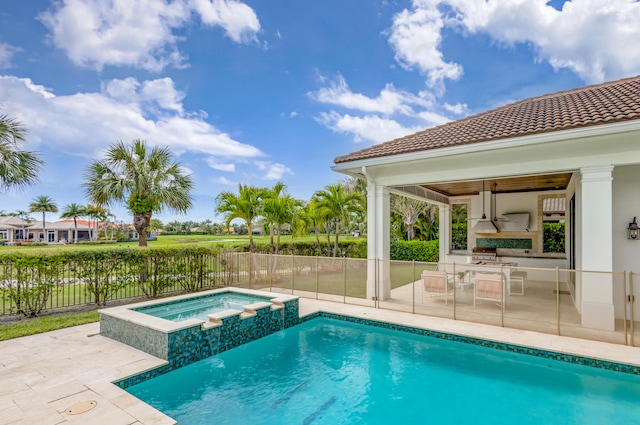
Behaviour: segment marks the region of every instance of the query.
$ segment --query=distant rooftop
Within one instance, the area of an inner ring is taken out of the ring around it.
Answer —
[[[544,198],[543,201],[543,214],[565,214],[565,198]]]
[[[640,119],[640,75],[631,78],[565,91],[524,100],[419,132],[335,158],[336,164],[421,151],[464,145],[585,127]]]

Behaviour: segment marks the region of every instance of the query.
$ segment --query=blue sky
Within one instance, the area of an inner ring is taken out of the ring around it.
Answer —
[[[214,0],[3,0],[0,10],[0,112],[21,120],[29,130],[27,149],[39,151],[46,162],[39,183],[23,191],[0,194],[0,211],[26,210],[33,197],[49,194],[61,207],[72,202],[87,204],[81,188],[83,169],[112,143],[142,138],[150,144],[167,145],[195,180],[194,207],[186,217],[166,211],[158,216],[162,221],[218,219],[213,212],[215,196],[221,191],[236,190],[238,183],[267,187],[283,180],[292,196],[306,200],[319,188],[344,179],[329,169],[337,156],[524,98],[640,74],[640,51],[632,42],[640,38],[640,3],[630,0],[576,0],[572,1],[496,0],[335,1],[288,0],[250,1]],[[111,208],[119,220],[131,220],[123,207]]]

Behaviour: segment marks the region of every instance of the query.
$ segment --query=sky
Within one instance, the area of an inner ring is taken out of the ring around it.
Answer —
[[[49,195],[61,209],[70,203],[89,204],[82,187],[84,169],[115,142],[143,139],[151,146],[168,146],[173,156],[194,179],[193,208],[184,216],[167,210],[153,216],[164,221],[222,221],[214,212],[216,196],[223,191],[236,191],[239,183],[269,188],[281,180],[293,196],[306,201],[317,190],[346,178],[330,169],[335,157],[522,99],[640,74],[640,2],[629,0],[484,0],[425,0],[403,1],[371,0],[260,0],[2,0],[0,7],[0,112],[22,121],[28,131],[26,149],[38,152],[45,162],[39,182],[21,191],[0,192],[0,211],[27,210],[34,197]],[[131,216],[121,204],[110,207],[118,221],[131,222]],[[48,214],[47,221],[57,220],[57,214]]]

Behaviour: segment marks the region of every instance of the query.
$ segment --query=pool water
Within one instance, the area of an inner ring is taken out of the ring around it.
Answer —
[[[623,424],[640,423],[640,377],[633,375],[502,351],[494,349],[328,319],[318,318],[128,388],[129,392],[178,421],[179,425],[229,424],[365,424],[369,425],[413,423],[428,424]]]
[[[176,322],[194,318],[208,321],[208,315],[225,310],[236,310],[243,311],[243,306],[258,302],[270,301],[268,297],[263,297],[231,292],[227,292],[166,303],[133,309],[136,311]]]

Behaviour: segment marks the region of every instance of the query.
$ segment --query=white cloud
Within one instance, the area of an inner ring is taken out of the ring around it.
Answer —
[[[586,82],[592,83],[615,79],[640,73],[640,50],[630,47],[634,40],[640,39],[640,3],[633,0],[575,0],[565,3],[561,12],[543,2],[497,0],[489,2],[468,2],[461,0],[450,0],[450,4],[457,9],[456,22],[471,32],[485,32],[500,42],[509,44],[518,43],[529,43],[535,48],[539,60],[547,61],[555,68],[568,68],[575,72]]]
[[[234,0],[176,0],[172,1],[140,0],[62,0],[38,17],[51,32],[50,38],[55,46],[65,51],[70,60],[76,65],[101,70],[106,65],[135,67],[157,72],[169,65],[180,67],[184,66],[186,59],[176,45],[181,39],[173,32],[187,25],[194,11],[198,13],[206,25],[221,26],[234,42],[244,42],[253,40],[260,27],[257,17],[250,7]]]
[[[401,113],[407,115],[413,115],[413,110],[410,105],[419,105],[425,107],[431,104],[430,100],[424,98],[407,92],[396,89],[393,84],[388,83],[376,98],[368,97],[362,94],[352,92],[349,88],[343,76],[339,75],[336,79],[331,82],[329,87],[323,88],[315,92],[307,93],[311,98],[319,102],[336,105],[355,110],[366,112],[375,112],[385,114]]]
[[[334,132],[352,134],[356,142],[380,143],[404,136],[431,126],[443,124],[451,120],[445,113],[466,113],[466,105],[439,105],[436,96],[431,92],[425,90],[415,94],[409,92],[398,90],[391,84],[387,84],[376,98],[371,98],[351,91],[343,77],[339,76],[328,87],[308,94],[313,99],[317,101],[347,108],[364,115],[344,114],[336,111],[322,112],[316,120]],[[408,127],[395,120],[393,116],[405,116],[416,124]]]
[[[8,68],[11,67],[11,61],[14,54],[15,53],[21,50],[21,49],[13,46],[9,44],[0,42],[0,69]]]
[[[230,185],[228,186],[234,185],[234,186],[238,183],[234,182],[233,182],[222,176],[215,179],[213,179],[213,183],[215,183],[225,185]]]
[[[429,85],[443,90],[444,80],[461,78],[462,66],[445,60],[441,45],[443,29],[447,28],[460,31],[464,34],[486,33],[500,46],[523,44],[528,45],[534,50],[538,61],[548,62],[556,69],[567,68],[579,75],[585,82],[594,83],[640,74],[640,49],[630,48],[631,43],[640,38],[640,2],[633,0],[574,0],[564,3],[561,11],[556,10],[544,0],[493,0],[479,1],[457,0],[413,0],[411,10],[406,9],[396,15],[389,33],[389,41],[395,52],[396,60],[407,69],[417,69],[428,76]]]
[[[334,111],[327,113],[321,113],[320,117],[318,121],[335,132],[342,133],[352,134],[357,142],[365,140],[375,143],[381,143],[422,130],[425,127],[404,127],[396,121],[391,119],[370,115],[362,117],[352,116],[348,114],[342,115]]]
[[[262,152],[255,147],[235,140],[202,119],[203,113],[181,113],[183,106],[179,101],[182,95],[177,91],[168,89],[171,95],[164,94],[155,89],[159,86],[168,88],[173,87],[173,81],[166,79],[139,82],[135,79],[113,80],[104,84],[101,92],[85,93],[57,96],[47,88],[33,83],[30,79],[11,76],[0,76],[0,108],[9,111],[29,128],[29,140],[76,156],[95,157],[104,149],[118,140],[146,139],[150,144],[168,145],[175,154],[179,155],[187,151],[202,153],[218,157],[251,158],[262,156]]]
[[[235,164],[231,163],[218,163],[216,159],[212,157],[207,157],[209,158],[204,159],[208,166],[214,169],[222,171],[235,172]]]
[[[253,9],[243,3],[233,0],[191,0],[191,5],[200,15],[202,22],[208,25],[215,26],[221,26],[232,40],[238,43],[244,43],[252,41],[257,41],[256,35],[260,30],[260,23]]]
[[[395,50],[395,57],[400,65],[409,70],[416,68],[428,76],[428,83],[430,87],[440,87],[445,79],[456,80],[462,76],[463,70],[459,64],[444,61],[440,46],[442,38],[441,31],[444,25],[443,17],[438,8],[439,0],[414,0],[412,11],[405,9],[394,16],[393,23],[390,31],[389,42]]]
[[[264,161],[254,161],[260,171],[267,171],[262,178],[266,180],[280,180],[286,174],[294,174],[292,170],[288,167],[284,165],[279,163],[275,163]]]
[[[460,104],[460,103],[453,105],[446,103],[444,103],[443,108],[448,111],[454,114],[459,115],[465,115],[469,113],[468,105],[466,104]]]

